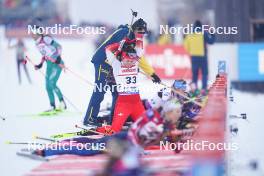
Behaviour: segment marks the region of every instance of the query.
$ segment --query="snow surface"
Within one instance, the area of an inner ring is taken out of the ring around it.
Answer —
[[[244,176],[264,176],[264,167],[263,132],[263,127],[264,121],[262,108],[264,107],[264,94],[252,94],[233,90],[232,93],[234,97],[234,103],[230,102],[228,107],[229,109],[229,115],[239,115],[246,112],[248,120],[236,119],[228,119],[228,125],[236,126],[239,130],[237,135],[229,134],[229,141],[237,143],[239,147],[238,151],[233,151],[229,153],[229,170],[230,176],[240,176],[241,174]],[[251,169],[250,164],[253,161],[258,161],[259,169],[255,170]]]

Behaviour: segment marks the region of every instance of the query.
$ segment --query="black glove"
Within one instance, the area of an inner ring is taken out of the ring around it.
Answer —
[[[39,63],[41,64],[35,65],[35,69],[37,70],[41,68],[42,68],[43,64],[44,63]]]
[[[150,76],[152,77],[152,81],[155,83],[160,83],[161,81],[161,79],[154,73]]]
[[[61,60],[62,60],[60,56],[58,56],[55,62],[56,64],[60,64]]]
[[[117,50],[114,54],[119,61],[121,62],[122,61],[121,54],[122,56],[122,51]]]

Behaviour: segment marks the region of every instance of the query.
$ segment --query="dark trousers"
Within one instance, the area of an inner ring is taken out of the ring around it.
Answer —
[[[106,144],[108,141],[112,139],[127,140],[127,132],[119,132],[121,133],[117,133],[111,136],[107,136],[97,139],[92,139],[84,137],[78,138],[73,138],[72,140],[80,144],[90,144],[89,149],[83,147],[83,148],[75,146],[71,146],[59,147],[54,150],[54,148],[49,148],[49,147],[44,150],[44,156],[49,156],[66,154],[70,154],[84,156],[89,156],[103,153],[104,149],[105,151]]]
[[[18,76],[19,84],[21,84],[21,70],[20,70],[22,66],[24,70],[27,78],[29,82],[30,83],[31,83],[31,79],[28,72],[27,68],[25,64],[23,64],[23,60],[19,58],[17,58],[17,66]]]
[[[207,57],[193,56],[191,57],[192,71],[192,82],[196,84],[197,87],[198,76],[199,74],[199,70],[201,70],[202,76],[202,89],[206,89],[207,88],[208,74],[208,64]]]
[[[95,83],[93,93],[90,99],[90,100],[83,123],[85,124],[92,123],[97,123],[97,120],[98,114],[100,110],[100,105],[104,98],[104,96],[106,92],[105,86],[107,85],[110,87],[114,87],[115,83],[113,82],[107,82],[107,77],[111,70],[112,69],[108,64],[104,63],[102,64],[94,64],[95,72]],[[111,89],[112,97],[112,101],[111,116],[113,115],[115,104],[118,94],[116,89]]]

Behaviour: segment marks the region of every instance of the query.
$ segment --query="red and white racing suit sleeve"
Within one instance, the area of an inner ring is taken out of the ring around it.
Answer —
[[[106,63],[109,63],[107,64],[112,65],[113,62],[116,57],[114,53],[114,52],[118,50],[119,46],[119,43],[115,43],[111,44],[107,46],[106,45],[105,51],[106,49],[106,58],[107,56],[106,61]]]

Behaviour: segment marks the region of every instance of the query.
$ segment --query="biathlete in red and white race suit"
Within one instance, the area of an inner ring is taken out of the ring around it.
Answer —
[[[121,44],[117,43],[112,44],[106,47],[106,53],[107,57],[106,62],[112,66],[114,79],[115,79],[117,88],[118,96],[115,107],[112,124],[111,126],[105,126],[97,128],[97,131],[111,134],[117,132],[119,132],[129,116],[131,117],[133,121],[136,121],[138,118],[145,110],[143,105],[139,94],[138,81],[138,69],[139,71],[138,62],[139,58],[135,49],[134,48],[135,44],[135,40],[126,40],[122,47],[124,48],[121,52],[117,51]]]

